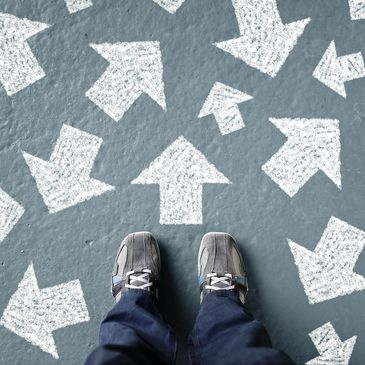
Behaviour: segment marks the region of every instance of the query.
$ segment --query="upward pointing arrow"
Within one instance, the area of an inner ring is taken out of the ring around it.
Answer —
[[[280,119],[270,118],[270,121],[283,133],[288,137],[287,141],[271,159],[262,166],[262,170],[269,176],[291,197],[295,195],[299,190],[317,171],[321,170],[341,189],[340,154],[340,137],[339,124],[338,120],[332,119],[300,119],[302,118],[290,119],[286,118]]]
[[[11,298],[0,320],[0,324],[32,344],[51,354],[55,358],[59,357],[52,333],[53,331],[79,323],[89,321],[89,316],[82,289],[79,280],[72,281],[52,287],[43,289],[39,289],[32,263],[28,268],[16,291]]]
[[[62,210],[114,189],[114,187],[89,177],[96,157],[102,142],[100,138],[67,125],[63,125],[58,139],[49,161],[45,161],[29,154],[23,152],[24,157],[36,182],[39,191],[51,214]]]
[[[154,2],[170,13],[173,14],[180,8],[185,1],[186,0],[153,0]]]
[[[113,119],[119,121],[137,98],[145,92],[154,100],[166,111],[166,106],[164,90],[163,75],[163,69],[159,42],[133,42],[131,43],[117,43],[113,44],[107,43],[97,45],[91,43],[91,47],[95,49],[100,55],[111,63],[105,72],[87,92],[86,96]]]
[[[159,184],[160,188],[160,224],[201,224],[203,219],[202,216],[202,194],[203,190],[202,185],[206,183],[213,183],[230,184],[230,181],[220,172],[216,168],[213,164],[209,163],[203,154],[199,151],[189,142],[184,137],[180,136],[177,140],[170,145],[162,154],[153,161],[147,169],[143,170],[139,176],[131,182],[134,184]]]
[[[245,125],[241,115],[237,104],[244,102],[253,98],[249,95],[219,82],[216,82],[210,92],[199,114],[199,118],[212,114],[215,116],[221,133],[223,135],[236,131],[244,127]]]
[[[365,245],[365,232],[362,231],[335,217],[331,217],[325,230],[319,242],[314,251],[311,251],[301,246],[290,240],[288,240],[290,248],[299,271],[299,276],[310,303],[312,304],[324,301],[365,289],[365,278],[353,271],[356,263]]]
[[[226,41],[215,43],[214,45],[240,59],[249,65],[273,77],[276,75],[286,60],[289,54],[296,44],[298,39],[302,34],[306,25],[310,22],[310,18],[287,24],[283,24],[277,7],[276,0],[232,0],[241,36],[237,38]]]
[[[358,336],[354,336],[347,340],[343,342],[341,340],[337,334],[332,324],[329,322],[313,331],[309,334],[320,355],[314,359],[307,362],[306,361],[306,365],[327,365],[331,364],[342,365],[348,365]]]
[[[313,76],[328,87],[342,96],[346,98],[345,82],[365,77],[365,69],[364,60],[360,52],[339,57],[337,55],[336,49],[334,40],[332,41],[313,72]]]
[[[23,89],[29,85],[44,77],[45,73],[38,63],[26,40],[49,27],[48,24],[33,21],[26,19],[22,19],[6,13],[0,13],[0,62],[1,66],[0,81],[8,95],[12,95]]]

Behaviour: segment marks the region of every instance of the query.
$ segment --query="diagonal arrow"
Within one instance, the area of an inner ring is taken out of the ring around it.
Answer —
[[[70,13],[74,13],[85,9],[92,6],[93,5],[92,0],[65,0],[67,8]]]
[[[135,184],[158,184],[160,187],[160,224],[202,224],[202,197],[203,189],[202,185],[207,183],[224,184],[230,184],[230,182],[222,173],[218,171],[214,165],[208,162],[204,155],[189,142],[184,137],[180,136],[177,140],[170,145],[161,155],[151,162],[150,166],[141,172],[139,176],[130,183]]]
[[[243,128],[245,125],[241,115],[237,104],[253,99],[253,97],[245,93],[219,82],[216,82],[210,92],[199,114],[199,118],[212,114],[214,115],[218,124],[221,134],[225,135]]]
[[[336,49],[334,40],[332,41],[313,72],[313,76],[328,87],[342,96],[346,98],[345,82],[365,77],[365,67],[363,58],[360,52],[339,57],[337,55]]]
[[[0,13],[0,65],[1,69],[0,76],[0,81],[8,95],[12,95],[37,81],[45,76],[43,69],[39,65],[26,40],[49,27],[48,24],[32,21],[28,19],[22,19],[6,13]]]
[[[350,14],[352,20],[358,20],[365,19],[365,0],[349,0]]]
[[[299,190],[317,171],[321,170],[341,189],[340,154],[341,147],[340,138],[339,121],[334,119],[304,119],[300,118],[292,119],[286,118],[280,119],[270,118],[270,121],[283,133],[288,137],[287,141],[271,159],[262,166],[262,170],[286,192],[291,197],[295,195]]]
[[[3,241],[21,217],[25,211],[23,207],[18,203],[4,191],[0,188],[0,242]]]
[[[309,334],[320,355],[317,357],[307,362],[306,361],[306,365],[328,365],[332,364],[341,365],[348,365],[352,355],[353,349],[356,343],[357,337],[358,336],[354,336],[347,340],[343,342],[341,340],[337,334],[332,324],[329,322],[313,331]]]
[[[214,45],[240,59],[249,65],[273,77],[277,74],[297,42],[297,40],[302,34],[306,26],[309,22],[310,18],[305,19],[288,24],[283,24],[277,7],[276,0],[232,0],[240,32],[240,37],[222,42],[215,43]]]
[[[12,296],[0,320],[0,324],[29,342],[58,359],[59,357],[52,333],[55,330],[90,320],[82,289],[79,280],[72,281],[49,288],[43,289],[39,289],[34,270],[33,264],[30,264],[16,291]]]
[[[318,303],[365,289],[365,277],[357,274],[353,271],[356,263],[365,245],[365,232],[362,231],[335,217],[331,217],[325,230],[319,242],[314,251],[310,251],[290,240],[288,240],[289,245],[299,272],[299,276],[309,301],[311,304]]]
[[[63,125],[58,139],[49,161],[45,161],[24,152],[23,155],[36,182],[39,191],[51,214],[62,210],[114,189],[114,187],[94,179],[90,177],[90,173],[99,150],[102,143],[102,139],[91,134],[82,131],[67,125]]]
[[[170,13],[173,14],[179,9],[186,0],[153,0],[154,2]]]
[[[110,62],[110,64],[105,72],[86,93],[86,96],[112,118],[116,121],[120,120],[136,99],[145,92],[154,100],[166,111],[166,106],[164,90],[163,75],[163,68],[159,42],[132,42],[130,43],[117,43],[113,44],[107,43],[96,45],[91,43],[91,47],[95,49],[100,55]]]

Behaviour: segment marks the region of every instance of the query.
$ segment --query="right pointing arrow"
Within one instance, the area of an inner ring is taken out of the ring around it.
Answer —
[[[221,134],[224,135],[234,132],[244,127],[245,125],[241,115],[237,104],[253,99],[252,96],[219,82],[216,82],[213,86],[199,114],[199,118],[212,114],[214,115],[217,121]]]
[[[154,100],[166,111],[166,104],[164,91],[163,70],[160,47],[159,42],[128,42],[111,44],[110,43],[98,44],[90,44],[100,55],[110,62],[110,64],[105,72],[86,93],[86,96],[114,120],[119,121],[140,95],[146,93]]]
[[[58,139],[49,161],[45,161],[39,158],[23,152],[24,157],[36,182],[39,191],[50,213],[55,213],[72,206],[114,189],[114,187],[92,178],[90,176],[92,168],[102,142],[101,138],[77,129],[67,125],[63,125]]]
[[[309,18],[287,24],[283,24],[277,7],[276,0],[232,0],[240,32],[240,37],[222,42],[215,43],[214,45],[223,50],[242,60],[249,65],[273,77],[277,74],[296,44],[304,29],[311,19]]]
[[[304,119],[300,118],[292,119],[286,118],[280,119],[270,118],[270,121],[283,133],[288,137],[287,141],[271,159],[262,166],[262,170],[273,180],[291,197],[295,195],[299,190],[317,171],[321,170],[341,189],[340,154],[341,147],[340,138],[339,121],[334,119]]]
[[[348,365],[352,355],[353,350],[358,336],[354,336],[347,340],[343,342],[341,340],[337,334],[332,324],[329,322],[311,332],[309,335],[317,349],[320,355],[317,357],[307,362],[306,361],[306,365]]]
[[[202,224],[202,206],[203,184],[230,184],[230,182],[222,173],[218,171],[214,165],[208,162],[204,155],[189,142],[185,138],[181,136],[174,142],[158,157],[153,161],[147,169],[143,170],[139,176],[131,182],[134,184],[159,184],[160,188],[160,224]]]
[[[365,277],[354,272],[354,268],[359,257],[365,245],[365,232],[356,228],[337,218],[331,217],[321,239],[313,252],[301,246],[290,240],[288,240],[289,245],[299,272],[299,276],[309,301],[311,304],[318,303],[365,289]]]
[[[344,83],[353,80],[365,77],[365,66],[363,57],[360,52],[339,57],[337,55],[336,49],[334,40],[332,41],[314,71],[313,76],[328,87],[346,99],[346,91]]]

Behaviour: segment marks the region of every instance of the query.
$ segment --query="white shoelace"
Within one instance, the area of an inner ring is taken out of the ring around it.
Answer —
[[[205,289],[210,290],[230,290],[235,289],[235,285],[231,285],[232,275],[228,273],[224,274],[224,276],[220,276],[218,277],[216,273],[211,273],[206,275],[208,276],[206,277],[211,278],[211,285],[205,285]],[[217,286],[215,285],[219,283],[221,283],[227,286],[222,287],[218,286]]]
[[[153,284],[150,280],[149,274],[150,275],[151,274],[151,270],[147,269],[143,269],[142,272],[135,273],[135,271],[130,271],[126,273],[126,277],[129,278],[129,284],[125,284],[126,289],[127,288],[134,289],[140,289],[149,290],[147,289],[153,285]],[[143,283],[142,285],[135,285],[136,282]]]

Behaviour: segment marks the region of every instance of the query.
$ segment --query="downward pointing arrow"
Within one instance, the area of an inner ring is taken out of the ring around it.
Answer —
[[[44,77],[45,73],[38,63],[26,41],[29,38],[49,27],[49,25],[44,23],[36,22],[26,19],[22,19],[6,13],[0,13],[0,64],[1,68],[0,77],[0,81],[8,95],[12,95],[23,89],[29,85]]]
[[[70,13],[74,13],[82,10],[92,6],[93,4],[91,0],[64,0],[66,1],[66,5]]]
[[[310,18],[287,24],[283,24],[277,7],[276,0],[232,0],[241,36],[238,38],[222,42],[215,43],[215,46],[231,54],[235,57],[240,59],[249,65],[273,77],[276,75],[286,60],[289,54],[296,44],[298,39],[302,34],[306,25],[310,22]]]
[[[360,52],[339,57],[337,55],[336,49],[334,40],[332,41],[313,73],[313,76],[328,87],[342,96],[346,98],[345,82],[365,77],[365,67],[363,58]]]
[[[237,105],[238,104],[251,99],[253,97],[219,82],[216,82],[210,92],[199,114],[199,118],[212,114],[215,116],[221,133],[223,135],[236,131],[244,127],[245,125]]]
[[[220,172],[216,168],[213,164],[209,163],[203,154],[199,151],[189,142],[185,138],[181,136],[174,142],[157,158],[153,161],[147,169],[143,170],[139,176],[131,182],[134,184],[159,184],[160,188],[160,224],[201,224],[203,219],[202,214],[202,194],[203,190],[202,185],[206,183],[213,183],[230,184],[230,181]]]
[[[352,20],[356,20],[365,19],[365,0],[349,0],[350,14]]]
[[[185,1],[186,0],[153,0],[154,2],[163,8],[170,13],[173,14],[180,8]]]
[[[306,365],[328,365],[332,364],[341,365],[348,365],[358,336],[354,336],[347,340],[342,342],[331,323],[329,322],[313,331],[309,335],[320,354],[321,355],[307,362],[306,361]]]
[[[49,288],[43,289],[39,289],[32,263],[28,268],[16,291],[11,298],[0,320],[0,324],[32,344],[39,347],[44,351],[51,354],[55,359],[59,357],[57,351],[52,332],[59,329],[79,323],[89,321],[89,316],[82,290],[79,280],[72,281]]]
[[[299,190],[317,171],[321,170],[341,189],[340,156],[340,137],[339,124],[338,120],[332,119],[278,119],[270,118],[270,120],[278,129],[288,137],[288,141],[284,145],[269,161],[262,166],[262,170],[269,176],[291,197],[295,195]]]
[[[166,111],[166,105],[164,91],[164,85],[162,77],[163,73],[163,69],[159,42],[134,42],[130,43],[116,43],[114,44],[106,43],[98,45],[90,44],[100,55],[110,62],[110,64],[106,71],[87,92],[86,96],[112,118],[116,121],[120,120],[136,99],[145,92],[160,105]]]
[[[356,263],[365,245],[365,232],[362,231],[334,217],[331,217],[322,237],[314,251],[310,251],[290,240],[288,240],[290,248],[299,271],[299,276],[309,300],[311,304],[317,303],[365,289],[365,278],[353,271]]]
[[[45,161],[24,152],[23,155],[27,163],[36,182],[39,191],[51,214],[62,210],[114,189],[114,187],[94,179],[90,177],[93,164],[102,142],[100,138],[67,125],[63,125],[58,139],[49,161]]]

